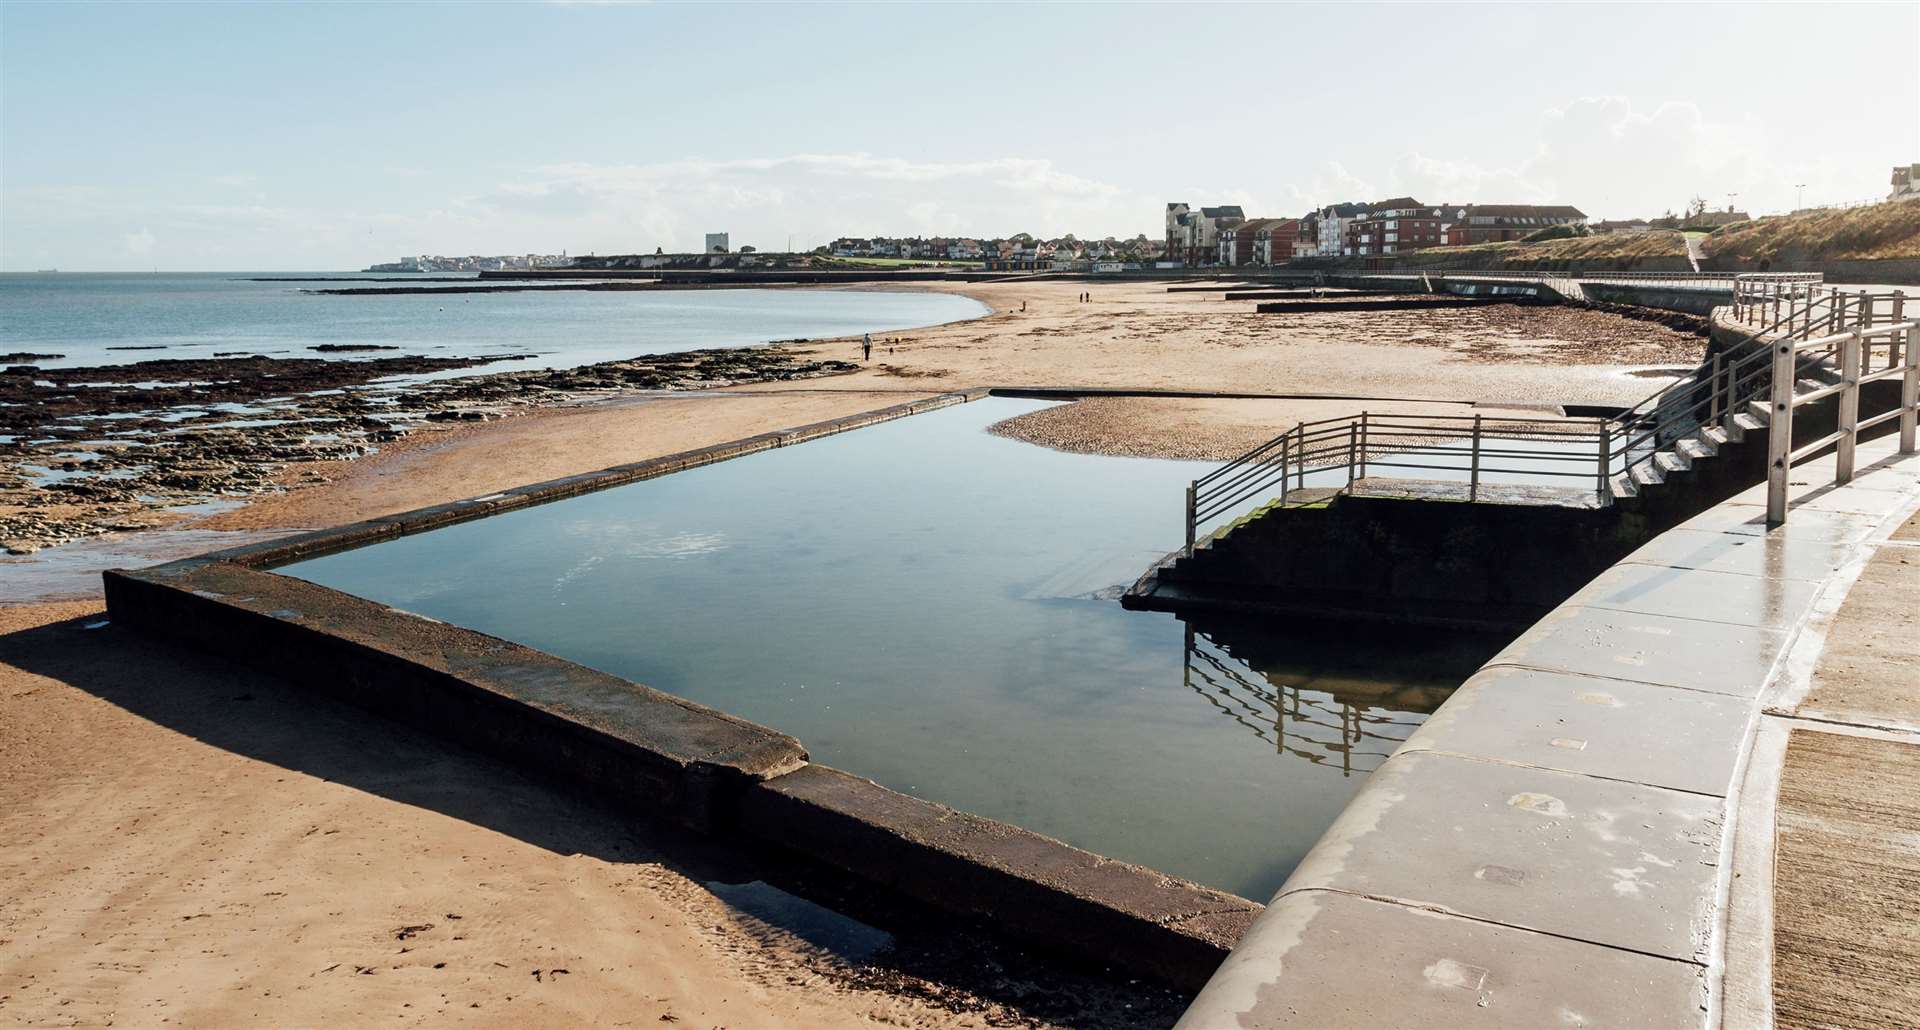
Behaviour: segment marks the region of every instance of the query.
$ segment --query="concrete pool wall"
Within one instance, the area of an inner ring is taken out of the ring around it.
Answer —
[[[811,761],[803,745],[789,735],[517,644],[268,571],[274,566],[747,455],[983,397],[987,390],[945,395],[623,466],[134,571],[114,570],[104,575],[109,612],[115,623],[229,657],[515,763],[582,786],[628,808],[674,818],[711,833],[740,834],[832,865],[966,918],[990,919],[997,927],[1084,959],[1107,963],[1192,990],[1204,983],[1262,906],[1137,865],[1113,861],[1027,830],[913,797]]]

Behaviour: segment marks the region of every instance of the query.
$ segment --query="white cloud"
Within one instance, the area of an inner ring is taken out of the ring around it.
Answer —
[[[132,255],[145,255],[151,253],[155,245],[156,240],[154,234],[145,227],[136,232],[128,234],[124,238],[124,245],[127,252]]]
[[[1339,161],[1327,161],[1278,190],[1249,191],[1218,183],[1211,188],[1187,188],[1174,194],[1206,198],[1207,203],[1243,203],[1248,211],[1296,213],[1329,203],[1410,195],[1429,203],[1570,203],[1597,217],[1649,216],[1682,208],[1696,193],[1714,207],[1732,204],[1758,213],[1785,210],[1796,204],[1795,183],[1805,183],[1806,202],[1861,199],[1862,169],[1813,154],[1772,150],[1779,133],[1766,133],[1750,115],[1731,122],[1710,119],[1695,103],[1670,101],[1647,110],[1622,97],[1583,97],[1543,111],[1531,136],[1521,138],[1520,158],[1494,164],[1478,157],[1489,149],[1485,137],[1463,132],[1459,149],[1436,153],[1413,150],[1357,173]]]
[[[1733,124],[1710,121],[1694,103],[1666,102],[1647,112],[1623,97],[1585,97],[1543,112],[1530,156],[1510,166],[1487,166],[1460,154],[1444,158],[1412,151],[1394,163],[1385,178],[1386,192],[1412,195],[1429,202],[1572,203],[1594,216],[1652,215],[1681,207],[1697,192],[1715,206],[1730,202],[1762,211],[1791,206],[1790,182],[1811,180],[1765,153],[1766,135],[1747,122]],[[1837,178],[1821,189],[1840,189],[1844,180]]]

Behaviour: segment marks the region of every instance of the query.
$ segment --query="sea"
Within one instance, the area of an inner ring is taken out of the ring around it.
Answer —
[[[327,295],[311,290],[400,283],[326,281],[356,275],[350,272],[240,273],[0,273],[0,352],[60,356],[5,361],[49,368],[125,364],[163,358],[206,359],[222,356],[365,358],[411,355],[442,357],[524,356],[475,368],[474,373],[571,367],[658,353],[907,330],[978,317],[989,310],[970,298],[930,292],[809,289],[724,289],[618,292],[566,291],[381,295]],[[394,348],[345,353],[314,350],[325,345]],[[420,282],[430,288],[460,284]]]

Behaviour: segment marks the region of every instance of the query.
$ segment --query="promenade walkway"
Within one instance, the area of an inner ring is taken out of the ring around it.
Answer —
[[[1835,488],[1831,457],[1796,467],[1788,523],[1767,529],[1763,484],[1661,535],[1595,580],[1475,674],[1377,773],[1289,880],[1182,1020],[1181,1027],[1912,1026],[1920,1009],[1920,701],[1920,457],[1898,455],[1893,437],[1860,444],[1856,479]]]
[[[1897,462],[1886,439],[1861,448],[1880,469],[1829,495],[1836,506],[1876,508],[1863,497],[1894,505],[1890,518],[1862,543],[1815,610],[1783,666],[1757,728],[1737,826],[1723,1026],[1838,1027],[1910,1027],[1920,1023],[1920,515],[1898,505],[1920,491],[1920,458]],[[1831,473],[1830,460],[1794,472],[1797,480]]]

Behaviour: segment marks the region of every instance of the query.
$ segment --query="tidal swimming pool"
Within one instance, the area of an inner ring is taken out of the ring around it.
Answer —
[[[1049,403],[993,397],[805,443],[286,566],[279,572],[511,640],[760,722],[798,737],[816,760],[908,792],[1255,899],[1267,899],[1377,764],[1501,642],[1447,635],[1339,631],[1276,619],[1192,620],[1120,608],[1118,592],[1180,540],[1184,486],[1207,464],[1068,454],[989,434],[988,425]]]

